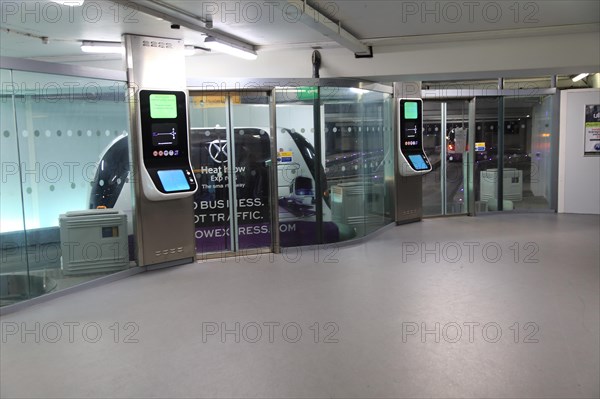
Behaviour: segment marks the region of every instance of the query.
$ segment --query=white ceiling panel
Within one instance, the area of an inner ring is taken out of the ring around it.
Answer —
[[[185,0],[147,0],[143,3],[167,6],[174,13],[181,12],[200,20],[212,20],[212,27],[203,33],[190,28],[171,29],[171,22],[107,0],[86,0],[82,7],[61,6],[49,0],[27,1],[14,1],[0,0],[1,11],[0,26],[0,51],[3,56],[30,58],[37,57],[83,57],[78,46],[82,40],[121,41],[121,34],[128,33],[185,39],[186,44],[202,45],[206,32],[226,34],[256,47],[260,51],[294,47],[339,46],[330,39],[299,20],[297,2],[282,0],[273,1],[231,0],[209,1]],[[409,37],[421,37],[439,41],[439,35],[467,33],[476,40],[478,32],[511,32],[526,35],[533,28],[561,29],[560,34],[571,26],[575,29],[587,24],[600,25],[600,0],[482,1],[471,2],[457,1],[344,0],[328,1],[320,0],[307,2],[367,44],[381,44],[381,38],[402,40]]]
[[[362,40],[379,38],[486,31],[507,30],[593,23],[600,23],[600,0],[573,0],[565,1],[553,0],[529,1],[409,1],[387,0],[342,0],[333,2],[325,2],[333,13],[333,17],[343,22],[344,26]]]

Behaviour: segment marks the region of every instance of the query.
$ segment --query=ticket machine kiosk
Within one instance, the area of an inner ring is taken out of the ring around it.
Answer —
[[[423,140],[422,136],[423,132],[423,104],[421,99],[404,99],[399,99],[398,112],[399,146],[399,173],[403,176],[414,176],[429,173],[432,169],[431,164],[423,149]]]
[[[421,99],[421,82],[395,82],[394,86],[395,108],[395,142],[397,151],[396,158],[395,189],[396,194],[395,203],[395,220],[398,225],[422,220],[423,206],[423,190],[422,177],[433,170],[432,165],[423,148],[423,103]]]
[[[187,95],[184,91],[140,90],[139,95],[141,138],[139,142],[143,165],[141,172],[142,186],[144,195],[151,201],[162,201],[189,197],[196,192],[197,185],[189,158],[188,121],[187,114]]]
[[[135,241],[138,264],[152,269],[195,261],[194,212],[193,196],[197,189],[197,184],[191,165],[189,155],[188,100],[186,85],[184,45],[182,40],[125,34],[123,38],[125,43],[131,119],[132,166],[135,194]]]

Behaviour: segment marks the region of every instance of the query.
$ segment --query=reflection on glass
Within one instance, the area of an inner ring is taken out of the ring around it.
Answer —
[[[0,227],[3,245],[14,243],[16,253],[25,261],[30,276],[27,282],[15,282],[12,287],[20,286],[27,287],[29,292],[21,299],[36,296],[53,289],[62,289],[128,267],[133,257],[132,247],[129,243],[133,242],[131,191],[129,183],[129,157],[128,144],[117,151],[110,150],[115,143],[128,141],[128,114],[124,83],[117,82],[13,71],[10,84],[2,87],[12,88],[10,93],[3,93],[2,112],[2,162],[13,162],[16,180],[11,177],[2,183],[2,222]],[[0,287],[7,288],[5,281],[8,274],[18,272],[13,266],[2,263],[0,273],[3,277]],[[115,210],[89,210],[95,204]],[[85,220],[85,226],[70,224],[75,220]],[[9,79],[4,71],[1,80]]]
[[[254,249],[271,247],[271,212],[269,168],[271,160],[271,144],[269,122],[270,117],[268,98],[265,93],[243,93],[239,104],[233,103],[231,107],[231,119],[233,127],[233,137],[235,144],[235,157],[233,167],[236,180],[236,199],[238,243],[239,250],[250,252]]]
[[[11,71],[1,69],[0,74],[0,159],[2,163],[2,178],[0,182],[0,238],[0,306],[27,299],[30,295],[27,243],[24,228],[24,218],[21,194],[17,132],[14,116],[13,97],[14,93],[9,89],[12,82]]]
[[[199,188],[194,196],[196,249],[197,253],[209,253],[233,250],[231,237],[229,233],[231,222],[229,210],[230,193],[228,184],[225,184],[229,150],[227,132],[227,108],[228,96],[223,93],[206,93],[202,95],[190,95],[189,111],[190,115],[190,156],[192,165]]]
[[[337,224],[340,231],[340,241],[351,238],[348,233],[360,238],[390,222],[391,217],[389,208],[386,203],[386,196],[392,192],[386,184],[392,177],[393,168],[392,131],[390,110],[392,109],[390,96],[383,93],[364,91],[358,91],[348,88],[321,88],[321,95],[324,117],[324,131],[325,169],[331,197],[331,220]],[[324,208],[324,221],[327,216]]]
[[[323,166],[318,164],[315,148],[314,102],[317,95],[317,88],[312,87],[281,89],[276,91],[276,100],[277,140],[278,208],[280,227],[280,242],[282,247],[288,247],[318,244],[318,226],[316,220],[316,202],[320,195],[316,191],[317,168],[321,168],[321,176],[325,176]],[[323,233],[324,239],[330,242],[337,242],[337,229],[332,229],[329,217],[329,229]],[[328,182],[321,180],[321,187],[326,190]],[[324,209],[329,209],[325,202]]]
[[[460,100],[447,101],[446,152],[447,152],[446,161],[446,177],[445,181],[446,203],[446,215],[467,213],[467,205],[465,199],[466,176],[465,169],[465,165],[468,137],[468,102]]]
[[[441,114],[442,110],[441,103],[434,101],[424,101],[423,106],[423,147],[425,152],[429,158],[433,169],[431,172],[422,176],[423,198],[423,216],[435,216],[443,214],[442,205],[442,188],[441,184],[442,178],[442,170],[441,166],[442,158],[442,146],[446,141],[442,136]]]
[[[553,191],[552,178],[553,96],[508,97],[503,99],[502,119],[499,123],[499,98],[486,98],[477,100],[477,115],[475,145],[476,166],[475,171],[475,194],[477,198],[476,207],[477,212],[494,211],[499,210],[499,187],[500,183],[499,162],[502,162],[502,210],[507,211],[518,209],[549,209]],[[499,130],[503,130],[504,150],[500,157],[498,156]]]
[[[467,208],[465,192],[466,181],[465,164],[468,136],[468,103],[461,100],[443,102],[431,101],[424,101],[424,149],[432,163],[433,171],[422,178],[423,190],[423,215],[428,216],[462,214],[467,213]]]
[[[191,160],[199,185],[195,198],[196,251],[200,254],[247,250],[259,248],[269,248],[271,244],[270,192],[269,165],[271,159],[268,98],[266,93],[198,93],[190,95],[191,147]],[[231,191],[234,180],[236,189]],[[231,120],[232,126],[227,125]]]
[[[393,142],[391,122],[392,102],[390,94],[336,87],[321,87],[319,101],[315,102],[316,90],[298,89],[282,89],[277,94],[279,205],[279,217],[285,229],[281,231],[281,246],[290,246],[318,244],[316,229],[321,229],[322,243],[332,243],[361,237],[391,222],[393,183]],[[322,226],[317,226],[317,201],[322,201]],[[320,144],[322,152],[317,155],[314,144]],[[315,129],[315,115],[319,115],[320,125]],[[293,230],[297,233],[284,235],[284,230]],[[317,185],[317,175],[323,176]],[[321,134],[315,138],[315,130]]]
[[[512,97],[505,98],[504,105],[504,133],[505,141],[503,158],[504,162],[503,195],[505,203],[504,210],[521,209],[549,209],[552,189],[551,178],[552,164],[551,149],[553,111],[552,113],[553,99],[552,95],[542,97]]]
[[[475,137],[476,147],[475,151],[474,184],[474,191],[476,199],[475,206],[476,212],[480,213],[490,210],[497,210],[497,204],[498,200],[497,193],[498,143],[498,103],[499,99],[496,97],[477,98]]]

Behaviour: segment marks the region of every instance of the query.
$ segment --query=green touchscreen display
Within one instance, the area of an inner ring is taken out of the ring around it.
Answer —
[[[413,120],[418,118],[418,103],[416,102],[405,102],[404,105],[404,118],[408,120]]]
[[[176,96],[172,94],[152,94],[149,96],[150,110],[150,115],[152,119],[172,119],[177,118],[177,103]]]

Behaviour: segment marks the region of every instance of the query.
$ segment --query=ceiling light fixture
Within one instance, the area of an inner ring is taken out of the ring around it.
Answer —
[[[85,0],[52,0],[52,2],[57,3],[61,5],[71,6],[72,7],[79,6],[83,5],[83,4]]]
[[[192,56],[198,53],[199,52],[210,52],[211,50],[206,48],[192,45],[185,45],[184,50],[184,55],[187,56]]]
[[[110,53],[123,54],[125,53],[125,49],[121,42],[110,42],[88,41],[82,41],[81,50],[87,53],[99,53],[106,54]]]
[[[577,82],[589,76],[589,73],[582,73],[572,78],[573,83],[574,82]]]
[[[253,60],[257,59],[257,55],[254,51],[242,48],[236,47],[234,45],[220,41],[216,38],[211,36],[207,36],[203,44],[208,48],[216,52],[220,52],[235,56],[241,58],[249,60]]]

